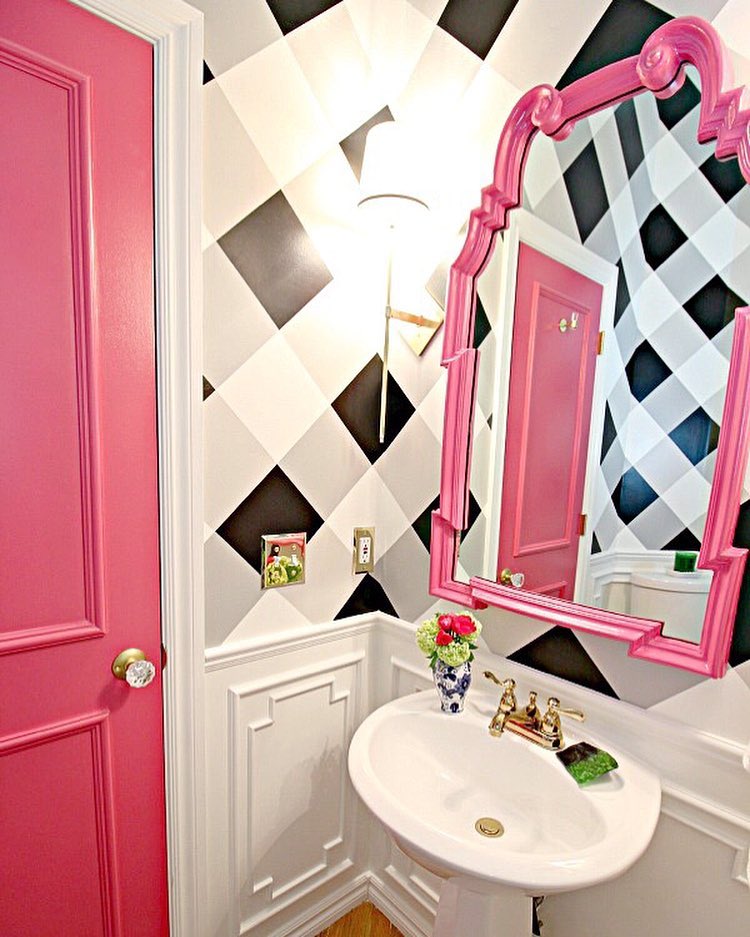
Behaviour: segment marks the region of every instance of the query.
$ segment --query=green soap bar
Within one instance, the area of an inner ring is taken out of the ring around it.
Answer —
[[[557,753],[557,757],[561,760],[567,770],[580,786],[585,784],[618,767],[616,760],[608,753],[582,741]]]
[[[693,572],[696,570],[698,554],[694,552],[686,551],[677,551],[675,555],[674,570],[678,572]]]

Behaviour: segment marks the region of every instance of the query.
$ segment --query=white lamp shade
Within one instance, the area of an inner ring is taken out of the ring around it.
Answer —
[[[367,210],[380,223],[396,227],[412,222],[428,208],[424,167],[420,165],[420,145],[413,133],[394,121],[388,121],[375,125],[367,134],[360,181],[361,199],[359,203],[360,207]]]

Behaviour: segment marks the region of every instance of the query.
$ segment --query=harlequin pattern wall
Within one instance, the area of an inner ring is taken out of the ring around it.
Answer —
[[[646,34],[686,4],[663,2],[663,10],[639,0],[579,0],[552,4],[450,0],[307,0],[193,0],[206,16],[204,95],[204,363],[206,644],[213,646],[378,608],[415,621],[437,606],[427,592],[429,517],[437,502],[444,389],[439,336],[418,359],[397,334],[392,341],[386,440],[378,444],[377,427],[384,302],[384,252],[357,212],[358,180],[367,128],[394,117],[419,129],[428,145],[424,168],[435,173],[437,198],[418,264],[425,273],[416,287],[396,272],[395,285],[415,312],[437,313],[463,221],[491,174],[495,145],[504,119],[521,91],[539,82],[564,83],[605,61],[638,50]],[[619,646],[558,629],[531,629],[513,628],[514,658],[648,706],[698,682],[689,675],[633,680],[633,666]],[[260,535],[301,530],[308,534],[306,584],[278,590],[260,590]],[[374,574],[352,574],[352,527],[376,526]],[[691,11],[717,21],[731,13],[736,1],[698,0]],[[750,656],[749,638],[738,637],[735,664]],[[736,680],[750,682],[747,666],[737,668]]]

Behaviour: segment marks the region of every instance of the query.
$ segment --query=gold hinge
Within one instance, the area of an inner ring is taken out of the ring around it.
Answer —
[[[587,524],[587,514],[581,514],[579,518],[579,536],[584,536],[586,532]]]
[[[605,331],[600,331],[598,335],[597,350],[597,356],[601,355],[603,351],[603,347],[605,335]]]

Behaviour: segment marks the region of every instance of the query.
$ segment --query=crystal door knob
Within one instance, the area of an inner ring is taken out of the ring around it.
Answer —
[[[116,678],[126,681],[130,687],[137,689],[144,687],[151,683],[156,673],[156,669],[153,663],[146,659],[144,652],[138,649],[132,648],[123,651],[114,659],[112,666],[112,672]]]
[[[524,573],[519,572],[513,573],[508,567],[502,570],[500,577],[500,583],[506,586],[512,586],[519,589],[523,586],[525,579]]]

